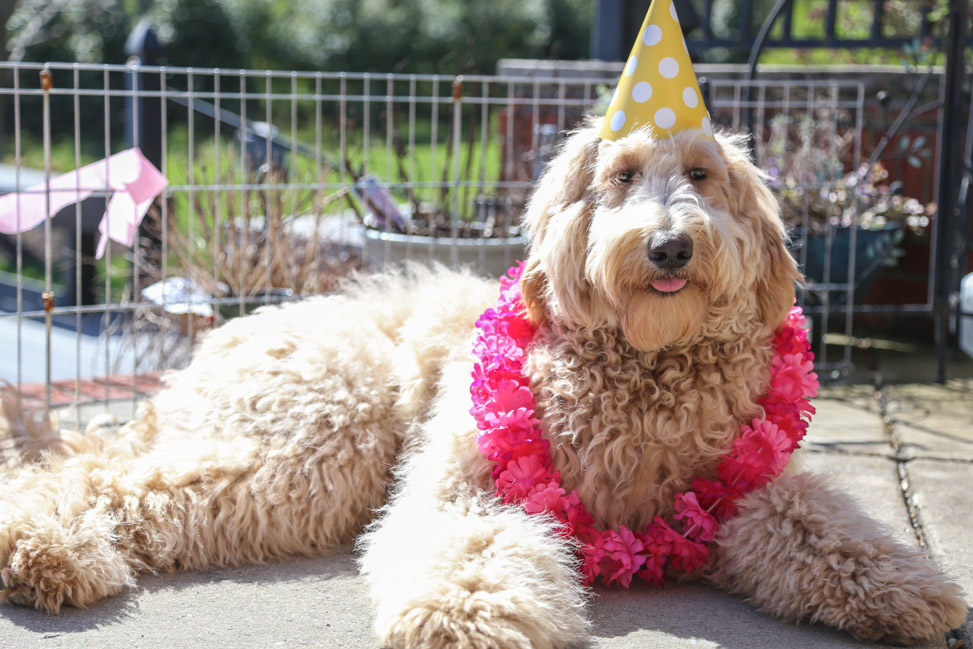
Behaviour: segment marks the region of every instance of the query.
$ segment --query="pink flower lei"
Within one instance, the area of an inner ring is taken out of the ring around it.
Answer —
[[[769,392],[760,402],[767,415],[742,425],[731,452],[723,457],[714,480],[693,479],[691,490],[675,495],[675,519],[681,522],[681,533],[659,516],[642,531],[632,531],[621,525],[618,529],[598,530],[575,490],[568,493],[560,486],[560,473],[553,468],[548,441],[542,438],[540,424],[535,415],[535,403],[523,366],[535,329],[525,314],[518,281],[524,266],[521,262],[500,279],[501,289],[498,303],[479,318],[474,353],[478,360],[472,374],[472,412],[479,430],[477,440],[481,453],[495,464],[493,471],[498,493],[505,503],[518,503],[529,513],[548,513],[561,522],[563,534],[575,536],[582,544],[582,576],[586,585],[600,578],[606,585],[616,581],[627,588],[636,574],[650,584],[662,585],[667,564],[675,571],[691,571],[706,563],[709,549],[706,543],[715,539],[721,521],[732,515],[739,497],[778,476],[803,437],[814,409],[807,399],[817,395],[818,383],[804,330],[805,320],[799,307],[792,308],[784,325],[775,333]]]

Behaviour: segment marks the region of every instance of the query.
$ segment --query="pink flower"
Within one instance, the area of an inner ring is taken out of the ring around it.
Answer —
[[[645,582],[658,586],[664,585],[664,569],[672,550],[672,543],[663,527],[655,522],[646,527],[645,532],[636,534],[643,545],[643,554],[645,558],[644,567],[638,574]]]
[[[802,330],[806,329],[806,319],[800,306],[795,306],[790,309],[788,316],[788,322],[791,326],[796,327]]]
[[[805,436],[808,424],[802,417],[797,405],[784,402],[761,403],[765,410],[767,419],[777,425],[787,436],[791,441],[790,452],[797,448],[801,439]]]
[[[779,474],[789,459],[792,443],[785,432],[781,430],[773,423],[764,419],[753,419],[750,426],[745,425],[741,426],[741,436],[734,441],[734,452],[739,456],[754,454],[761,458],[773,476]]]
[[[657,516],[654,521],[664,535],[666,541],[671,544],[671,559],[672,567],[677,570],[688,572],[704,564],[708,555],[708,550],[705,545],[687,539],[670,527],[664,520]]]
[[[527,387],[514,380],[502,379],[497,384],[494,393],[487,399],[481,402],[474,399],[474,405],[471,411],[480,429],[497,428],[501,427],[527,430],[540,425],[534,416],[534,397]]]
[[[534,514],[545,512],[563,512],[565,506],[564,491],[556,480],[546,483],[535,484],[528,494],[523,508],[529,513]]]
[[[732,516],[736,509],[736,502],[741,494],[739,490],[725,485],[720,480],[704,480],[696,477],[691,484],[693,490],[697,495],[702,507],[709,512],[718,520],[723,520]]]
[[[515,429],[501,427],[484,431],[476,438],[481,452],[489,459],[499,463],[497,467],[504,467],[507,462],[529,455],[537,455],[542,465],[546,466],[550,464],[549,441],[539,438],[539,431],[519,428]],[[496,466],[494,476],[499,474]]]
[[[592,540],[586,536],[593,532],[594,517],[585,509],[576,490],[573,490],[564,496],[564,515],[562,520],[576,537],[586,542]]]
[[[508,463],[505,470],[500,473],[496,480],[498,492],[502,494],[506,503],[522,500],[536,484],[549,482],[552,476],[548,472],[546,467],[540,463],[539,458],[534,455],[527,455]]]
[[[772,476],[769,467],[757,453],[747,453],[742,455],[724,456],[723,461],[717,469],[718,478],[731,488],[741,491],[751,490],[769,482]]]
[[[807,341],[805,332],[800,328],[792,326],[786,326],[781,328],[775,337],[773,343],[774,348],[777,354],[807,354],[809,350],[809,344]]]
[[[505,363],[511,366],[521,367],[525,358],[525,353],[523,348],[517,345],[516,341],[508,337],[494,333],[481,332],[475,341],[473,351],[477,358],[483,359],[492,357],[503,358]]]
[[[610,584],[616,580],[626,588],[630,585],[632,577],[646,560],[642,553],[644,549],[642,542],[624,525],[620,525],[618,531],[608,530],[604,533],[602,546],[604,554],[599,563],[599,571],[606,585]]]
[[[525,347],[532,339],[536,328],[516,311],[509,311],[499,312],[493,309],[489,309],[477,320],[476,325],[481,331],[481,337],[498,339],[503,336],[510,339],[519,347]],[[496,345],[496,341],[490,344]]]
[[[586,543],[583,552],[583,563],[581,568],[584,584],[588,585],[594,582],[595,578],[600,574],[601,566],[601,562],[605,555],[605,551],[602,547],[604,540],[602,536],[598,535],[592,542]]]
[[[702,509],[694,492],[690,491],[685,493],[676,495],[675,499],[676,519],[682,520],[687,529],[686,534],[700,541],[710,541],[714,539],[719,528],[717,521],[711,514]]]
[[[786,401],[795,402],[802,398],[816,396],[819,386],[816,375],[813,371],[813,364],[800,354],[783,354],[772,359],[771,366],[771,389]]]

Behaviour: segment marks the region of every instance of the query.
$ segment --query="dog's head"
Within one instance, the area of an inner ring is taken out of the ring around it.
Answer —
[[[787,248],[777,202],[764,183],[764,176],[750,161],[740,138],[717,136],[715,141],[701,138],[695,132],[683,132],[667,140],[656,140],[640,130],[614,142],[600,139],[597,121],[573,133],[545,172],[531,200],[524,221],[532,243],[521,284],[530,318],[538,323],[550,317],[570,327],[591,328],[618,326],[632,345],[643,352],[684,345],[706,334],[742,334],[753,329],[739,324],[756,320],[772,329],[782,323],[794,299],[794,283],[801,278]]]

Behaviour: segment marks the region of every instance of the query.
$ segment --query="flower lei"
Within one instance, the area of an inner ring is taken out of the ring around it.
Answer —
[[[807,399],[817,395],[818,384],[804,328],[805,320],[799,307],[792,308],[784,325],[775,333],[769,392],[760,402],[766,414],[740,426],[740,434],[717,468],[717,479],[693,479],[691,490],[675,495],[675,519],[681,521],[682,534],[658,515],[643,531],[632,531],[621,524],[618,529],[598,530],[575,490],[568,493],[560,486],[560,473],[553,468],[549,442],[542,438],[540,424],[535,415],[535,403],[523,366],[535,328],[525,315],[518,281],[524,266],[521,262],[500,279],[501,291],[496,307],[487,310],[476,323],[478,333],[473,352],[479,361],[474,366],[471,389],[473,414],[479,430],[477,440],[481,452],[495,464],[492,474],[504,503],[519,503],[528,513],[553,515],[561,524],[561,532],[575,537],[582,543],[582,580],[588,585],[599,577],[608,585],[616,581],[627,588],[636,574],[650,584],[663,585],[667,562],[675,571],[690,571],[703,565],[708,557],[708,545],[719,531],[719,523],[733,514],[739,497],[778,476],[803,437],[814,409]]]

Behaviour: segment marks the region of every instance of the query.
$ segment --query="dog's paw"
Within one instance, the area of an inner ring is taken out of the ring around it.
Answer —
[[[24,544],[12,554],[9,564],[0,572],[3,587],[0,591],[0,600],[11,604],[37,608],[54,614],[59,613],[65,602],[71,603],[74,594],[71,582],[73,570],[67,559],[44,549],[30,549]]]
[[[117,593],[133,583],[131,570],[112,545],[109,536],[85,535],[91,530],[82,525],[70,531],[52,521],[44,525],[33,527],[18,540],[4,567],[0,571],[0,601],[36,608],[56,615],[66,605],[85,607],[101,599]]]
[[[928,579],[918,579],[912,583],[902,581],[884,588],[876,588],[874,592],[864,594],[857,609],[851,611],[841,624],[847,631],[860,640],[880,641],[891,644],[912,645],[923,641],[941,637],[950,630],[960,627],[966,620],[968,608],[961,598],[960,589],[952,582],[942,579],[930,584]]]
[[[564,646],[584,633],[585,623],[583,619],[558,619],[548,611],[544,614],[514,602],[505,592],[470,591],[459,588],[452,592],[443,592],[436,599],[402,612],[393,619],[384,634],[383,640],[394,649],[551,649]]]

